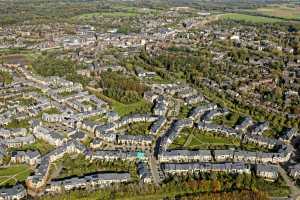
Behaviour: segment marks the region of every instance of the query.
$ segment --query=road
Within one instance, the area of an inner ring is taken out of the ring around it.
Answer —
[[[300,190],[294,183],[287,174],[287,172],[279,165],[278,164],[278,169],[280,174],[283,178],[286,183],[290,189],[291,193],[291,197],[295,200],[300,200]]]
[[[161,182],[159,174],[158,167],[159,167],[155,158],[152,154],[149,158],[149,165],[153,179],[154,184],[157,186],[159,186],[160,182]]]

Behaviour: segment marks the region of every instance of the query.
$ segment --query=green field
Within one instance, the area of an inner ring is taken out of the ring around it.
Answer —
[[[18,182],[22,182],[30,175],[31,171],[29,167],[25,165],[16,165],[6,168],[0,168],[0,186],[13,185],[14,185]]]
[[[55,148],[51,145],[42,140],[38,139],[33,144],[27,145],[22,146],[22,148],[14,149],[11,150],[25,150],[23,151],[30,150],[37,150],[41,153],[40,154],[44,155],[48,153],[49,152]]]
[[[269,6],[271,7],[266,7],[255,9],[257,10],[253,11],[264,15],[276,17],[287,19],[295,19],[300,20],[300,6],[289,7],[287,6]]]
[[[117,112],[120,116],[124,116],[129,114],[132,113],[139,113],[147,111],[145,112],[150,112],[152,107],[151,104],[144,100],[141,100],[135,103],[129,104],[125,104],[115,101],[112,102],[112,106],[113,110]]]
[[[100,17],[112,18],[127,17],[134,17],[138,15],[139,15],[139,13],[131,12],[100,12],[102,13],[98,12],[100,13],[95,13],[83,14],[76,17],[77,19],[82,20],[87,20]]]
[[[221,18],[226,20],[230,20],[243,21],[254,23],[272,23],[280,22],[284,21],[280,19],[266,17],[256,16],[248,15],[244,14],[232,13],[229,13],[222,15]]]

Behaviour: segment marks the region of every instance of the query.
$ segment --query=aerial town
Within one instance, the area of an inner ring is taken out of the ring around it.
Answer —
[[[174,1],[174,5],[133,1],[118,1],[100,6],[99,1],[69,3],[71,8],[77,10],[75,16],[67,8],[65,15],[59,14],[51,20],[49,10],[35,18],[28,14],[29,5],[25,5],[19,0],[14,5],[5,0],[1,4],[5,10],[15,5],[17,11],[24,9],[24,19],[17,14],[4,13],[0,25],[0,200],[39,199],[178,199],[234,199],[235,195],[246,200],[287,199],[300,200],[300,43],[300,5],[292,2],[281,4],[277,2],[244,4],[239,1],[233,1],[233,8],[212,3],[186,4],[180,1]],[[52,12],[61,12],[55,5],[49,4]],[[274,9],[274,16],[262,11]],[[33,6],[35,15],[40,12],[40,8]],[[283,11],[289,10],[287,18]],[[69,5],[67,0],[62,6]],[[15,21],[9,16],[16,16]]]

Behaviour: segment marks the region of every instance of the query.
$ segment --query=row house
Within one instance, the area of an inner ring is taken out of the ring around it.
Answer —
[[[162,164],[162,168],[165,173],[170,175],[179,174],[185,174],[202,173],[221,172],[225,173],[240,174],[246,173],[247,174],[251,174],[251,167],[249,164],[239,163],[220,163],[222,164],[216,163],[164,163],[166,164]]]
[[[165,151],[161,152],[158,156],[158,160],[162,163],[167,162],[208,162],[213,160],[213,158],[210,150],[199,150],[195,151],[191,150],[167,150],[169,151]]]
[[[151,183],[152,181],[152,175],[149,168],[147,163],[142,161],[139,161],[137,165],[137,170],[139,177],[143,183]]]
[[[26,180],[26,183],[27,187],[35,191],[41,191],[42,189],[46,184],[48,180],[49,176],[51,163],[52,163],[60,159],[66,154],[85,154],[86,150],[87,150],[85,146],[77,141],[75,140],[71,140],[64,144],[64,145],[60,146],[54,150],[42,157],[40,164],[36,169],[33,175],[28,177]]]
[[[137,158],[137,152],[128,152],[116,150],[98,150],[94,152],[90,155],[86,157],[93,161],[114,161],[118,160],[127,161],[135,161]]]
[[[297,134],[297,129],[295,128],[287,128],[289,129],[285,130],[283,134],[280,138],[283,142],[288,143],[290,143],[293,138],[293,137],[297,136],[298,132]]]
[[[278,170],[277,166],[273,165],[267,165],[257,164],[255,167],[256,175],[259,177],[261,177],[265,179],[266,180],[270,181],[274,181],[278,178],[279,174],[278,176]]]
[[[0,191],[0,200],[19,200],[25,198],[27,196],[27,192],[24,186],[20,184],[18,184],[14,186],[9,188],[1,188]]]
[[[162,116],[159,116],[157,120],[151,125],[150,130],[150,134],[155,135],[159,134],[158,133],[161,129],[167,122],[167,121],[166,117]]]
[[[153,108],[153,112],[155,115],[162,116],[166,115],[166,114],[168,110],[168,100],[167,102],[163,96],[159,96],[155,101],[155,104]]]
[[[185,98],[184,100],[187,104],[192,105],[199,103],[203,101],[204,101],[204,96],[199,94],[195,94],[197,95],[193,95]]]
[[[19,148],[23,146],[24,145],[29,145],[34,143],[35,142],[35,138],[31,135],[26,135],[28,136],[21,137],[17,137],[4,139],[0,139],[0,143],[5,145],[10,148]]]
[[[251,134],[256,135],[260,135],[266,130],[269,128],[269,122],[264,122],[256,124],[252,127]]]
[[[42,126],[37,126],[33,128],[33,133],[36,138],[41,139],[49,143],[49,144],[57,146],[61,146],[66,140],[62,135],[56,132],[50,130]]]
[[[194,120],[199,119],[204,113],[212,110],[217,109],[217,105],[213,104],[208,104],[206,105],[202,105],[195,108],[190,112],[189,117],[190,118]]]
[[[68,191],[76,189],[82,189],[99,187],[103,187],[108,186],[112,184],[123,183],[128,182],[132,179],[129,173],[96,173],[98,174],[94,174],[82,177],[76,177],[70,178],[60,181],[52,181],[47,188],[46,191],[52,193],[59,193],[64,191]]]
[[[124,134],[126,135],[117,135],[117,142],[118,144],[127,145],[132,145],[141,146],[139,145],[146,146],[151,146],[152,142],[153,142],[154,138],[153,136],[141,135],[130,135]]]
[[[10,129],[0,128],[0,137],[6,139],[4,138],[18,137],[22,137],[26,136],[27,132],[27,129],[25,128],[18,128]]]
[[[289,166],[288,171],[289,176],[295,179],[298,179],[300,176],[300,164],[296,164],[296,165]]]
[[[251,118],[249,117],[245,117],[243,121],[238,125],[235,126],[235,129],[239,131],[245,132],[249,126],[253,125],[253,122]]]
[[[222,125],[218,125],[212,124],[211,123],[207,124],[202,122],[198,122],[198,129],[205,131],[213,132],[227,137],[234,137],[240,139],[243,137],[239,134],[239,132],[232,128],[228,128]]]
[[[219,109],[215,109],[210,111],[209,111],[205,113],[202,117],[202,121],[204,121],[206,123],[211,123],[213,119],[213,118],[224,115],[228,114],[228,111],[227,110]]]
[[[272,138],[266,137],[259,135],[257,135],[245,134],[243,139],[243,143],[247,142],[248,143],[252,143],[258,146],[270,149],[274,149],[277,145],[280,145],[280,142],[277,140]]]
[[[39,152],[37,151],[33,151],[30,150],[26,151],[18,151],[12,152],[11,158],[10,162],[13,163],[24,163],[28,164],[32,166],[34,166],[40,163],[41,161],[41,156]]]
[[[175,139],[180,133],[183,128],[188,127],[192,127],[193,125],[193,120],[189,119],[184,119],[178,120],[172,123],[171,127],[170,127],[162,138],[160,144],[160,149],[162,150],[166,150],[168,147]]]

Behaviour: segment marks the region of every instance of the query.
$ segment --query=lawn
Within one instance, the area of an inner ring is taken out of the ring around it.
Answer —
[[[16,165],[6,168],[0,168],[0,186],[13,185],[15,185],[17,181],[18,182],[22,182],[30,175],[31,171],[29,167],[25,165]]]
[[[244,21],[255,23],[272,23],[280,22],[284,21],[280,19],[266,17],[256,16],[249,15],[236,13],[228,13],[221,16],[222,20],[223,19],[231,20]]]
[[[188,137],[188,135],[184,135],[182,134],[177,137],[176,138],[170,146],[171,149],[182,148],[184,145]]]
[[[29,125],[28,119],[21,120],[19,121],[15,119],[14,119],[4,127],[9,128],[28,128],[30,127],[30,123]]]
[[[189,145],[187,145],[188,148],[195,149],[209,149],[222,148],[227,147],[225,148],[230,148],[234,147],[235,148],[239,148],[240,146],[240,141],[234,138],[228,138],[220,136],[214,136],[213,134],[207,133],[201,133],[197,132],[193,134],[194,136]]]
[[[240,115],[236,113],[231,112],[231,113],[225,116],[218,116],[213,119],[213,122],[220,125],[225,125],[227,127],[234,127],[237,123],[240,117]]]
[[[152,123],[146,122],[140,122],[136,123],[132,123],[125,127],[126,128],[126,132],[131,135],[141,135],[148,134],[150,129],[150,127]]]
[[[233,147],[235,148],[239,148],[240,146],[240,141],[234,138],[228,138],[220,136],[215,136],[212,134],[207,132],[203,132],[195,128],[193,129],[189,128],[185,128],[182,132],[174,141],[171,145],[170,148],[178,148],[199,149],[218,149],[226,147],[227,148]],[[190,142],[187,142],[187,141],[190,136]],[[188,135],[192,134],[192,136]]]
[[[101,172],[130,172],[131,175],[134,181],[138,179],[137,174],[136,166],[134,162],[116,161],[118,162],[92,162],[92,163],[87,160],[86,160],[84,155],[77,155],[75,156],[65,155],[62,162],[63,167],[58,178],[63,178],[71,176],[81,176],[92,173]]]
[[[113,110],[117,112],[120,116],[124,116],[133,113],[144,113],[151,112],[151,109],[152,105],[148,102],[144,100],[140,100],[140,101],[130,104],[125,104],[115,101],[112,102],[112,106]]]

